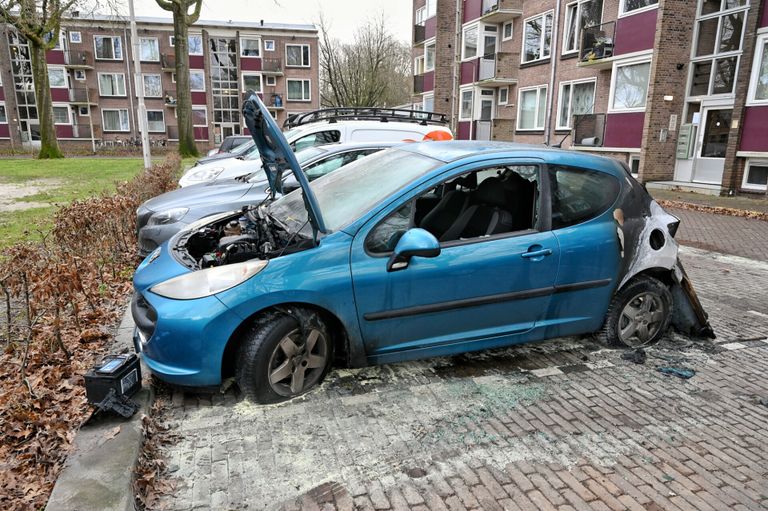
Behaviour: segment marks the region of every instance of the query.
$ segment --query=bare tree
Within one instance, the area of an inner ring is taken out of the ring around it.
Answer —
[[[173,13],[176,81],[177,104],[176,109],[179,133],[179,141],[178,152],[183,157],[198,156],[193,129],[192,116],[189,65],[189,51],[188,28],[199,19],[202,4],[202,0],[155,0],[162,9]]]
[[[410,95],[410,48],[406,43],[396,40],[386,29],[383,17],[370,21],[358,29],[352,43],[346,44],[329,37],[327,22],[322,17],[319,24],[321,34],[320,47],[321,101],[324,106],[355,107],[393,106],[407,102]]]
[[[29,46],[37,110],[40,129],[41,142],[38,159],[63,158],[55,132],[52,103],[47,66],[46,52],[57,45],[62,18],[79,0],[0,0],[0,20],[7,22],[26,40]]]

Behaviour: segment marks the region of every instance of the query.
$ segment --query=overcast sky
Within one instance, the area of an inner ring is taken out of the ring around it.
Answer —
[[[266,22],[305,23],[317,23],[321,12],[329,23],[332,36],[346,42],[351,41],[357,27],[365,23],[368,19],[383,15],[387,26],[392,34],[398,39],[409,42],[411,35],[411,0],[204,0],[201,16],[204,20],[242,21],[257,22],[262,19]],[[135,0],[136,16],[170,16],[170,13],[159,8],[154,0]]]

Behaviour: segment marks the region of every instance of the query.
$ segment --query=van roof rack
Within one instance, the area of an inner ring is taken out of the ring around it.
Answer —
[[[343,108],[329,108],[289,115],[283,126],[284,129],[296,127],[316,122],[327,121],[333,123],[339,120],[371,120],[385,122],[393,121],[402,122],[412,122],[424,125],[432,124],[447,125],[448,121],[445,114],[416,110],[389,108],[367,107],[345,107]]]

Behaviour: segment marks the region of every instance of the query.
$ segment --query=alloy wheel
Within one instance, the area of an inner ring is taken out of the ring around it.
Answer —
[[[628,346],[637,347],[643,346],[651,342],[664,324],[668,312],[663,300],[658,294],[646,291],[638,294],[627,303],[621,313],[619,319],[618,330],[620,340]]]
[[[290,332],[277,344],[270,357],[268,378],[271,388],[281,396],[295,396],[304,392],[316,384],[321,378],[328,361],[329,351],[328,341],[321,330],[313,328],[304,336],[300,330],[296,329]]]

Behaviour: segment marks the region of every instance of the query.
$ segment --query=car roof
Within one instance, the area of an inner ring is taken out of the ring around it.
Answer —
[[[406,143],[402,141],[371,141],[369,142],[352,142],[338,143],[314,146],[315,149],[323,149],[327,151],[327,154],[331,154],[358,149],[388,148]]]
[[[287,131],[298,133],[307,132],[321,131],[331,126],[354,126],[363,127],[385,131],[411,131],[427,133],[431,131],[445,131],[450,132],[449,128],[445,126],[430,124],[422,124],[414,122],[398,121],[391,120],[387,121],[361,120],[349,119],[351,120],[321,120],[291,128]]]

